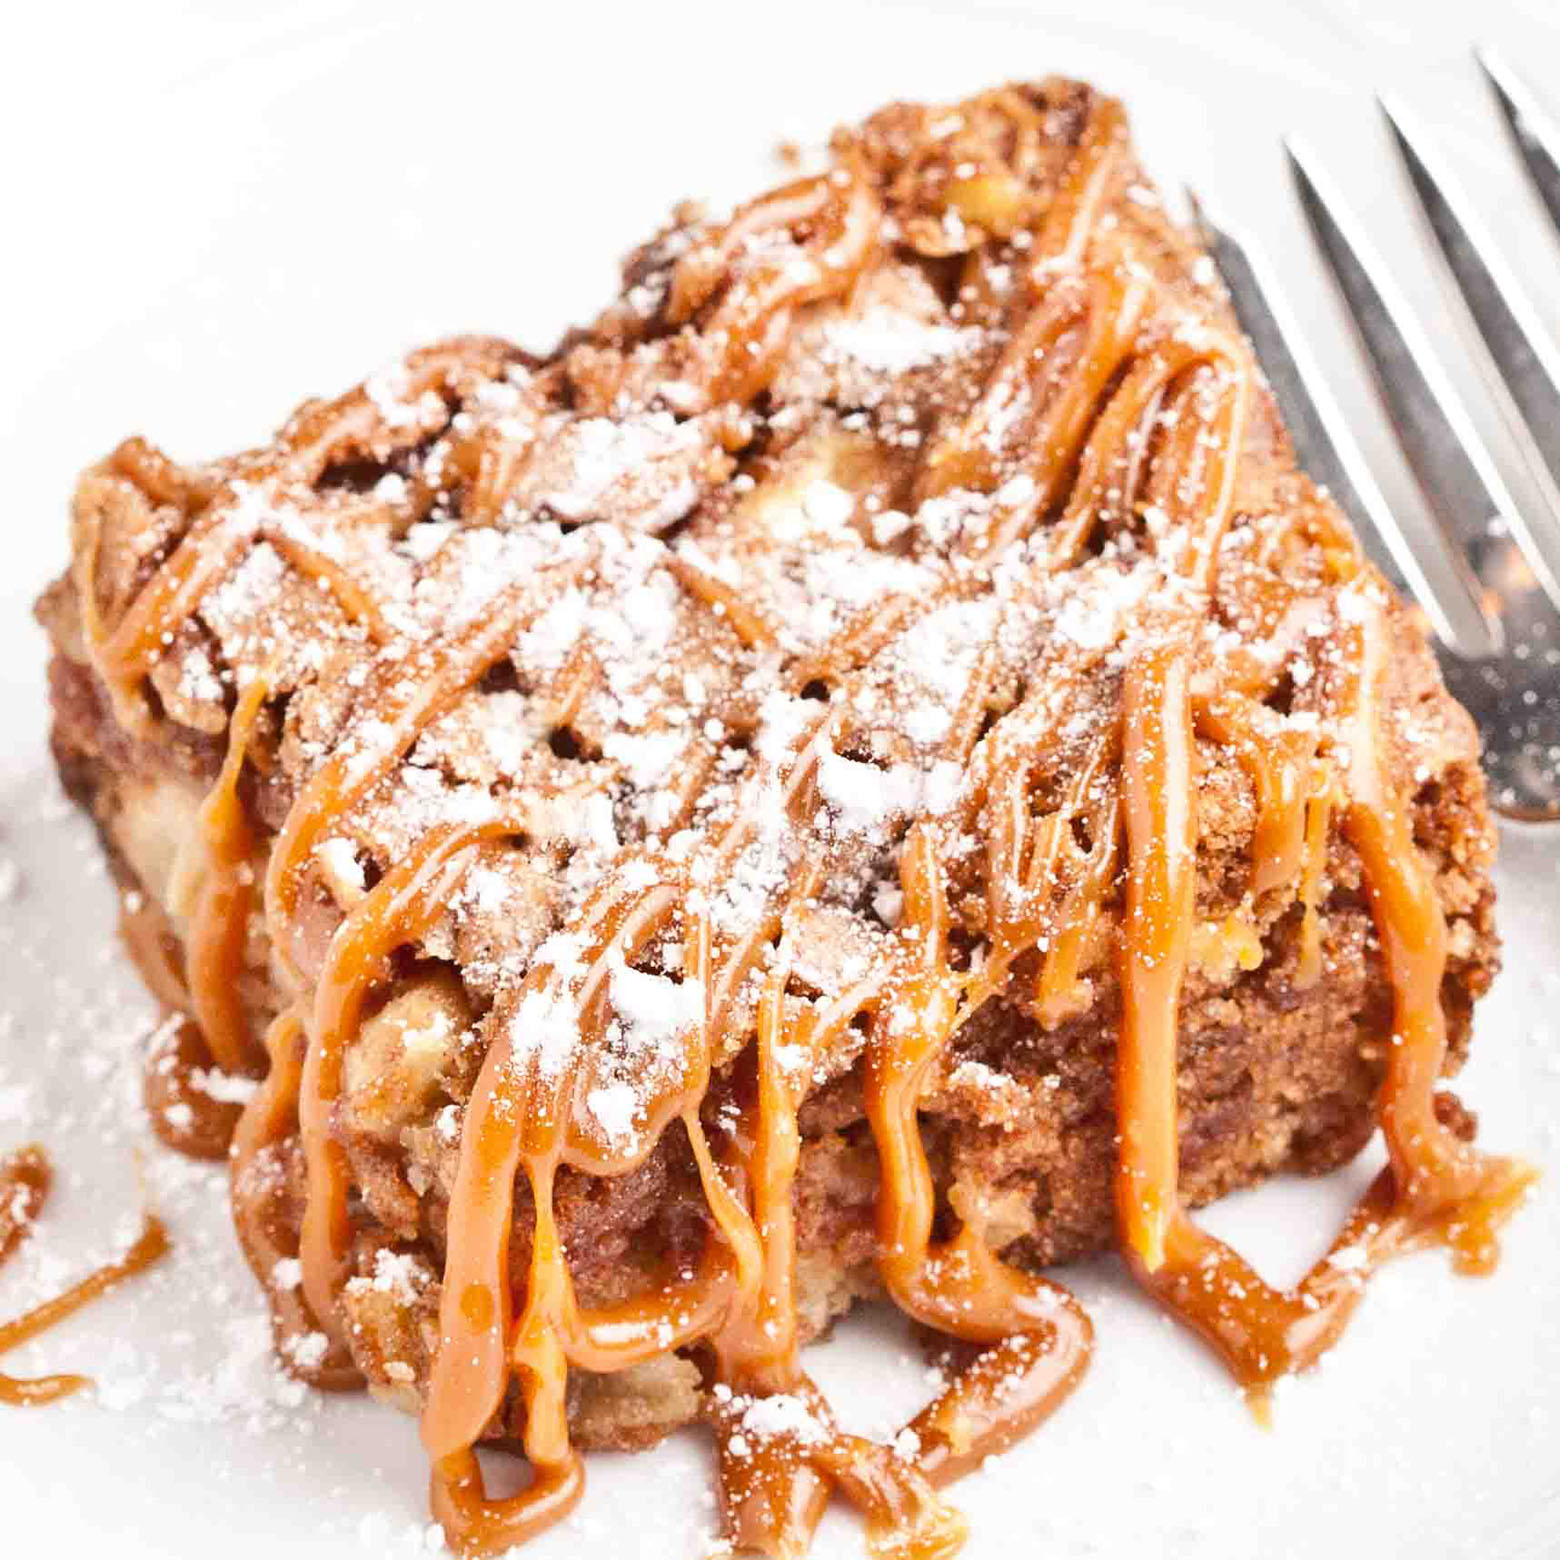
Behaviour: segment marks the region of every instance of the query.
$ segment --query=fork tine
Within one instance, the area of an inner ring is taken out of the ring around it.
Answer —
[[[1447,374],[1382,263],[1361,238],[1359,227],[1333,191],[1322,194],[1323,181],[1292,141],[1285,146],[1305,214],[1349,308],[1402,447],[1426,499],[1448,533],[1462,544],[1476,566],[1489,549],[1493,529],[1521,524],[1517,508],[1496,465]]]
[[[1210,217],[1195,193],[1187,191],[1195,226],[1224,282],[1243,330],[1249,337],[1282,412],[1302,468],[1329,491],[1356,524],[1371,555],[1401,593],[1418,599],[1442,642],[1464,656],[1483,657],[1496,653],[1499,636],[1480,606],[1478,584],[1461,552],[1427,513],[1419,512],[1412,536],[1406,520],[1389,505],[1272,278],[1242,242]]]
[[[1406,132],[1402,110],[1382,101],[1382,109],[1426,219],[1469,314],[1483,340],[1495,381],[1509,396],[1512,430],[1539,479],[1547,511],[1531,517],[1511,511],[1512,532],[1555,605],[1560,608],[1560,463],[1560,355],[1518,283],[1442,167],[1431,168],[1421,135],[1418,143]]]
[[[1539,105],[1524,83],[1494,50],[1478,50],[1474,56],[1493,91],[1523,162],[1556,227],[1560,231],[1560,130]]]

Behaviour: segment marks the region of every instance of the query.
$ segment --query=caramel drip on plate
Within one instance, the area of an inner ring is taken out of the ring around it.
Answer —
[[[1347,533],[1327,533],[1332,582],[1350,595],[1346,742],[1284,721],[1260,702],[1273,692],[1261,667],[1214,694],[1218,561],[1234,522],[1255,374],[1244,343],[1165,309],[1163,288],[1115,228],[1099,221],[1128,158],[1120,107],[1094,102],[1019,277],[1029,309],[975,393],[932,422],[911,487],[918,502],[962,490],[981,501],[935,585],[869,603],[832,639],[786,661],[784,626],[681,552],[663,566],[793,690],[821,680],[830,696],[779,746],[756,750],[729,813],[673,858],[716,754],[694,733],[663,785],[675,822],[616,858],[485,1015],[486,1054],[466,1109],[448,1217],[437,1348],[422,1420],[434,1515],[463,1553],[494,1553],[555,1523],[581,1498],[585,1474],[568,1429],[568,1368],[608,1373],[696,1344],[711,1373],[705,1413],[718,1438],[724,1512],[733,1542],[775,1558],[800,1554],[834,1489],[863,1510],[875,1552],[915,1560],[952,1555],[965,1530],[935,1490],[1045,1419],[1079,1380],[1093,1348],[1090,1322],[1067,1292],[1002,1260],[977,1198],[943,1228],[918,1110],[964,1024],[1014,987],[1043,1027],[1087,1005],[1091,972],[1114,955],[1119,978],[1117,1225],[1132,1272],[1256,1389],[1315,1360],[1339,1335],[1369,1270],[1397,1251],[1439,1240],[1480,1271],[1531,1172],[1480,1156],[1440,1127],[1433,1107],[1447,1041],[1440,1006],[1446,927],[1383,750],[1384,615]],[[272,1296],[281,1344],[318,1330],[329,1339],[323,1385],[355,1381],[338,1300],[353,1255],[349,1166],[332,1130],[349,1052],[371,1001],[430,935],[482,852],[525,848],[530,820],[517,805],[423,830],[344,916],[315,976],[297,927],[319,847],[386,787],[423,732],[513,651],[518,636],[597,562],[586,528],[554,570],[502,586],[479,615],[420,641],[390,641],[354,582],[304,543],[290,553],[380,645],[345,737],[302,787],[269,856],[263,904],[273,952],[299,999],[267,1032],[270,1071],[240,1118],[233,1148],[233,1211],[248,1258]],[[1323,870],[1334,816],[1360,858],[1397,1011],[1378,1110],[1392,1160],[1326,1257],[1295,1292],[1274,1291],[1189,1219],[1179,1194],[1177,1025],[1197,902],[1197,740],[1229,747],[1255,798],[1250,898],[1289,894],[1304,914],[1299,984],[1318,978]],[[819,776],[880,650],[940,607],[985,587],[1015,554],[1040,562],[1030,592],[1111,547],[1123,590],[1153,575],[1109,644],[1052,644],[1028,685],[998,694],[996,637],[978,655],[939,756],[970,780],[947,816],[907,817],[897,838],[903,911],[834,995],[794,993],[798,928],[829,878]],[[863,1034],[862,1096],[879,1163],[877,1272],[894,1302],[918,1321],[974,1347],[973,1361],[887,1446],[842,1431],[799,1363],[793,1198],[811,1059],[837,1051]],[[852,159],[752,202],[676,262],[664,311],[681,412],[741,407],[773,382],[800,310],[847,294],[885,237],[882,208]],[[265,527],[269,503],[347,454],[389,459],[448,423],[462,383],[499,374],[504,352],[478,343],[424,354],[406,366],[411,425],[388,428],[365,390],[299,416],[270,464],[219,490],[125,447],[119,469],[189,517],[188,530],[110,634],[85,610],[96,663],[129,725],[156,654]],[[617,1176],[641,1164],[667,1129],[685,1134],[709,1215],[703,1252],[632,1300],[588,1310],[577,1297],[554,1198],[560,1172]],[[255,852],[236,786],[265,692],[254,682],[235,710],[223,772],[201,815],[213,864],[191,948],[191,998],[214,1053],[236,1068],[248,1055],[233,986],[252,898],[244,870]],[[617,979],[661,979],[680,1006],[674,1055],[622,1141],[580,1107],[606,1066]],[[471,523],[495,522],[533,454],[542,402],[532,384],[511,448],[468,429],[436,481]],[[768,817],[788,850],[735,925],[714,903]],[[488,1495],[475,1446],[512,1428],[513,1392],[529,1483],[506,1499]],[[569,658],[533,707],[567,725],[602,672],[589,645]],[[971,839],[986,853],[980,946],[971,952],[955,859]],[[281,1157],[300,1138],[306,1201],[297,1249],[286,1232]],[[722,1112],[701,1113],[713,1076],[752,1041],[753,1071],[726,1078]],[[1092,679],[1121,680],[1119,720],[1084,706]],[[517,1214],[531,1221],[524,1278],[513,1277]],[[652,973],[670,943],[682,946],[675,974]],[[1114,950],[1110,907],[1125,893]]]
[[[99,1268],[60,1295],[0,1326],[0,1355],[22,1345],[129,1278],[149,1268],[170,1249],[166,1231],[157,1217],[147,1214],[140,1236],[122,1257]],[[0,1263],[4,1262],[28,1234],[50,1188],[53,1174],[43,1149],[30,1145],[0,1160]],[[63,1374],[23,1380],[0,1373],[0,1403],[18,1406],[42,1406],[70,1395],[91,1384],[90,1378],[76,1374]]]

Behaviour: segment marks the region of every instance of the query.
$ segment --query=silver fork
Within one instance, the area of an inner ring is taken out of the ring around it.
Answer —
[[[1288,423],[1299,462],[1350,513],[1372,558],[1402,592],[1418,602],[1433,629],[1445,680],[1479,726],[1493,804],[1507,816],[1560,820],[1560,352],[1466,200],[1437,164],[1423,135],[1408,131],[1401,109],[1381,107],[1441,260],[1444,277],[1474,328],[1488,380],[1532,475],[1536,505],[1518,506],[1443,365],[1391,276],[1314,161],[1291,141],[1285,145],[1303,209],[1353,321],[1371,373],[1425,502],[1422,508],[1390,506],[1276,287],[1251,246],[1214,221],[1192,195],[1194,218]],[[1560,134],[1513,72],[1490,56],[1478,57],[1538,195],[1560,233]]]

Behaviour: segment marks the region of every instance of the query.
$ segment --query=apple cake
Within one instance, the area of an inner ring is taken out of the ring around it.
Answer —
[[[1084,1370],[1092,1339],[1082,1308],[1040,1270],[1113,1247],[1148,1292],[1212,1344],[1254,1396],[1328,1347],[1380,1259],[1434,1241],[1479,1270],[1528,1172],[1474,1150],[1472,1117],[1444,1089],[1497,963],[1489,869],[1494,844],[1472,724],[1444,689],[1420,624],[1367,562],[1338,507],[1303,476],[1208,259],[1168,216],[1134,159],[1118,102],[1054,78],[945,106],[893,105],[833,137],[826,165],[718,218],[688,206],[625,263],[618,299],[544,355],[475,336],[420,349],[335,400],[306,402],[263,448],[193,466],[131,438],[80,479],[69,568],[38,606],[52,642],[53,749],[68,792],[95,818],[122,892],[126,940],[175,1024],[147,1074],[158,1130],[196,1152],[231,1152],[233,1212],[290,1369],[325,1386],[360,1385],[421,1418],[437,1518],[464,1552],[502,1549],[567,1512],[583,1490],[580,1448],[644,1446],[694,1419],[714,1428],[732,1542],[774,1556],[800,1553],[831,1489],[860,1504],[882,1553],[951,1554],[963,1527],[937,1487],[1044,1418]],[[951,1342],[948,1386],[890,1445],[843,1433],[798,1352],[857,1300],[878,1297]],[[1380,1126],[1391,1162],[1304,1284],[1275,1291],[1186,1211],[1281,1171],[1324,1172],[1351,1158]],[[194,1110],[186,1070],[206,1065],[263,1080],[248,1105]],[[530,1471],[518,1495],[490,1497],[474,1449],[488,1442],[518,1451]]]

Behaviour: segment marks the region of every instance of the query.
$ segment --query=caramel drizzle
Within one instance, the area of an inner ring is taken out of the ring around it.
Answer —
[[[538,591],[535,579],[509,589],[457,638],[415,648],[407,658],[382,664],[362,695],[363,707],[371,709],[390,735],[367,750],[349,737],[312,776],[293,805],[272,852],[265,885],[266,920],[272,944],[297,986],[304,986],[294,952],[291,921],[303,883],[305,866],[333,823],[378,783],[410,748],[424,729],[446,711],[483,673],[507,654],[516,637],[553,599],[548,590]],[[583,562],[559,569],[547,585],[559,592],[584,568]]]
[[[342,563],[294,532],[263,525],[257,535],[266,541],[293,567],[327,591],[351,622],[363,629],[372,643],[383,643],[393,636],[390,629],[371,596]]]
[[[188,1157],[216,1162],[225,1161],[241,1114],[241,1105],[216,1098],[202,1086],[200,1075],[209,1062],[207,1046],[197,1022],[174,1012],[154,1034],[147,1048],[143,1074],[143,1097],[153,1132],[164,1145]]]
[[[1432,1108],[1446,1041],[1438,1003],[1445,929],[1401,800],[1390,794],[1379,749],[1380,610],[1359,629],[1355,724],[1343,773],[1297,741],[1267,750],[1248,706],[1194,696],[1194,656],[1234,495],[1252,376],[1243,346],[1149,335],[1154,291],[1127,258],[1095,263],[1095,221],[1125,155],[1120,108],[1098,103],[1037,237],[1030,282],[1040,302],[962,423],[934,437],[920,479],[922,497],[960,485],[988,492],[1017,468],[1032,484],[967,550],[990,558],[1044,521],[1050,567],[1073,566],[1104,519],[1133,523],[1138,494],[1176,519],[1193,547],[1174,562],[1154,631],[1128,661],[1120,729],[1100,733],[1053,814],[1036,820],[1025,793],[1043,740],[1009,715],[973,753],[982,672],[950,745],[982,779],[971,804],[990,825],[986,957],[977,968],[954,963],[937,829],[915,823],[901,852],[905,918],[858,985],[820,1009],[788,999],[789,925],[822,864],[802,853],[754,927],[727,940],[683,874],[648,852],[648,887],[609,877],[571,925],[582,952],[566,969],[544,954],[489,1016],[491,1043],[467,1113],[449,1222],[439,1347],[422,1434],[434,1463],[432,1508],[463,1550],[493,1551],[550,1525],[579,1500],[584,1474],[567,1432],[566,1367],[611,1370],[707,1338],[730,1390],[799,1396],[814,1428],[745,1461],[734,1454],[731,1411],[712,1406],[733,1536],[772,1555],[796,1552],[833,1484],[864,1509],[880,1542],[897,1532],[907,1554],[951,1553],[962,1530],[930,1490],[1047,1415],[1080,1376],[1090,1349],[1089,1323],[1065,1292],[1004,1265],[986,1243],[977,1209],[949,1241],[932,1243],[933,1190],[915,1104],[954,1033],[1036,948],[1035,1013],[1054,1020],[1099,949],[1098,929],[1125,839],[1127,912],[1117,951],[1124,1006],[1118,1061],[1120,1231],[1133,1272],[1254,1385],[1310,1363],[1338,1335],[1360,1286],[1325,1261],[1294,1294],[1273,1291],[1191,1222],[1179,1203],[1175,1083],[1176,1017],[1195,895],[1195,732],[1232,745],[1258,796],[1253,892],[1297,884],[1314,952],[1328,816],[1335,805],[1360,856],[1396,996],[1398,1030],[1380,1100],[1392,1161],[1339,1239],[1365,1245],[1367,1265],[1432,1238],[1453,1242],[1464,1266],[1492,1261],[1494,1229],[1527,1184],[1521,1167],[1485,1160],[1447,1135]],[[912,1456],[841,1434],[797,1364],[790,1193],[798,1150],[796,1090],[775,1059],[781,1046],[825,1046],[860,1016],[868,1023],[866,1108],[881,1162],[879,1271],[897,1303],[924,1322],[983,1346],[977,1361],[913,1422]],[[701,982],[704,1017],[686,1037],[683,1076],[658,1099],[641,1144],[678,1118],[696,1158],[713,1228],[694,1276],[669,1275],[662,1293],[596,1314],[577,1305],[551,1195],[561,1165],[609,1175],[634,1163],[575,1130],[579,1062],[548,1069],[545,1038],[520,1024],[530,1002],[577,1025],[580,1056],[601,1039],[609,969],[680,924],[686,979]],[[340,1342],[334,1298],[346,1268],[345,1171],[328,1130],[343,1057],[365,998],[396,948],[418,940],[485,833],[433,830],[338,930],[309,1021],[288,1013],[271,1028],[272,1073],[245,1114],[236,1144],[235,1205],[257,1271],[277,1250],[247,1170],[300,1119],[309,1182],[298,1327],[316,1322]],[[749,399],[772,375],[796,309],[846,289],[876,243],[877,209],[867,184],[846,168],[758,200],[676,268],[667,318],[708,349],[686,376],[702,404]],[[289,928],[316,844],[513,641],[535,592],[514,592],[462,635],[387,664],[368,701],[392,735],[368,754],[349,741],[304,787],[273,851],[264,900],[274,948],[302,990]],[[106,681],[128,702],[160,643],[234,559],[245,540],[204,495],[205,510],[97,654]],[[698,1115],[713,1061],[744,1035],[740,988],[758,974],[757,1099],[740,1143],[716,1153]],[[386,442],[365,402],[351,398],[304,418],[282,450],[289,475],[312,481],[335,449]],[[531,1486],[508,1500],[489,1499],[473,1452],[518,1378]],[[811,776],[833,726],[825,715],[773,776],[793,816],[815,806]],[[676,562],[684,587],[723,607],[748,646],[773,646],[777,630],[724,586]],[[524,1299],[509,1293],[515,1177],[525,1171],[535,1216]],[[1021,395],[1030,409],[1016,466],[985,461],[978,440]],[[752,821],[743,815],[711,849],[717,868],[736,859]],[[506,483],[478,463],[482,510],[496,515]],[[416,369],[431,388],[450,379],[435,357]],[[490,835],[523,832],[523,818],[493,822]],[[1360,567],[1344,537],[1340,566]]]
[[[922,499],[959,487],[990,491],[1000,478],[1016,474],[1030,479],[1029,496],[988,543],[991,554],[1001,553],[1027,521],[1048,510],[1071,471],[1074,454],[1094,422],[1102,392],[1136,342],[1138,326],[1150,295],[1147,284],[1120,267],[1086,279],[1055,286],[1004,350],[980,399],[965,418],[939,435],[926,457],[917,490]],[[1011,416],[1011,407],[1026,399],[1041,402],[1016,444],[1020,451],[1015,474],[1004,454],[996,432]],[[1036,364],[1054,356],[1058,347],[1081,332],[1083,338],[1070,371],[1050,395],[1037,381]]]
[[[1047,273],[1065,271],[1082,265],[1095,236],[1096,221],[1108,197],[1113,180],[1128,152],[1127,117],[1119,101],[1099,98],[1091,107],[1075,155],[1054,198],[1050,202],[1035,240],[1032,279],[1043,288]]]
[[[851,169],[844,167],[773,190],[739,208],[715,239],[685,256],[674,271],[666,313],[673,327],[698,323],[699,336],[714,349],[713,361],[703,366],[697,381],[705,404],[747,403],[767,385],[779,363],[796,309],[846,292],[864,266],[876,242],[880,213],[870,184]]]
[[[254,865],[259,849],[238,794],[238,783],[259,715],[269,693],[267,677],[249,683],[231,716],[225,762],[200,808],[198,825],[205,859],[182,958],[159,906],[121,907],[120,933],[147,985],[171,1017],[148,1046],[143,1071],[143,1096],[154,1134],[168,1147],[194,1158],[225,1160],[241,1113],[236,1105],[215,1099],[200,1085],[196,1074],[211,1064],[234,1076],[254,1074],[259,1062],[241,992],[254,890]]]
[[[621,887],[623,873],[607,881],[583,910],[573,935],[584,940],[573,972],[554,995],[558,971],[544,958],[530,971],[515,1001],[495,1015],[495,1034],[467,1111],[454,1198],[467,1217],[451,1222],[441,1307],[441,1341],[422,1429],[434,1466],[434,1508],[460,1536],[483,1547],[514,1543],[534,1529],[565,1487],[578,1494],[577,1456],[569,1445],[563,1390],[567,1362],[598,1368],[610,1358],[618,1368],[709,1334],[730,1337],[733,1318],[759,1305],[776,1272],[767,1259],[759,1206],[750,1213],[717,1168],[697,1114],[718,1036],[738,988],[775,928],[772,914],[722,953],[717,971],[709,916],[651,864],[652,883],[642,890]],[[578,1015],[581,1054],[588,1055],[603,1019],[604,980],[614,958],[629,961],[682,910],[685,969],[701,982],[705,1018],[687,1040],[683,1076],[656,1105],[657,1116],[680,1115],[697,1160],[709,1209],[734,1263],[713,1239],[693,1284],[627,1316],[580,1313],[551,1210],[557,1166],[565,1162],[598,1172],[628,1168],[571,1131],[579,1063],[547,1069],[543,1057],[515,1057],[513,1019],[531,998],[550,1000]],[[525,1400],[525,1452],[538,1474],[532,1488],[506,1501],[487,1501],[471,1448],[496,1409],[511,1371],[518,1373]],[[515,1320],[507,1276],[514,1179],[523,1166],[530,1183],[536,1218],[525,1306]],[[828,720],[821,716],[791,774],[781,781],[789,811],[804,791]],[[752,825],[744,811],[717,851],[717,861],[734,862]],[[773,1132],[747,1169],[761,1169],[773,1156]]]
[[[362,1386],[362,1377],[339,1342],[329,1334],[330,1346],[317,1366],[301,1367],[289,1344],[322,1328],[321,1319],[312,1311],[301,1287],[277,1282],[278,1263],[300,1260],[296,1234],[276,1202],[282,1191],[275,1181],[275,1168],[267,1163],[267,1154],[297,1135],[306,1035],[297,1009],[288,1009],[271,1022],[264,1040],[270,1066],[255,1094],[243,1110],[234,1133],[231,1153],[230,1192],[235,1227],[247,1261],[270,1301],[274,1337],[290,1371],[326,1390],[346,1390]]]
[[[390,431],[367,389],[359,386],[333,402],[309,406],[284,430],[267,459],[249,461],[240,477],[217,487],[206,481],[173,482],[160,472],[171,464],[136,440],[117,451],[110,468],[132,483],[150,471],[155,481],[149,495],[174,500],[189,518],[184,533],[109,633],[98,622],[94,537],[81,582],[94,663],[113,697],[120,724],[142,731],[150,721],[140,685],[176,631],[195,615],[204,597],[228,576],[265,522],[262,513],[242,502],[242,494],[254,489],[269,497],[291,486],[311,487],[333,461],[357,449],[389,455],[434,429],[421,426]],[[463,378],[493,376],[512,353],[495,343],[457,342],[417,353],[408,360],[404,399],[413,406],[429,393],[445,394]],[[342,606],[352,615],[376,622],[373,612],[361,613],[368,599],[332,561],[298,541],[280,543],[325,588],[342,592]]]
[[[203,881],[190,924],[186,969],[191,1008],[212,1058],[226,1073],[241,1074],[252,1071],[257,1059],[237,980],[245,965],[245,945],[253,901],[256,842],[238,793],[238,782],[257,721],[269,695],[270,679],[258,676],[241,693],[229,724],[227,751],[221,771],[200,808],[199,823],[206,857]]]
[[[1251,848],[1253,863],[1251,889],[1254,896],[1292,884],[1312,858],[1310,820],[1318,733],[1276,721],[1260,724],[1261,705],[1236,693],[1225,693],[1210,699],[1195,701],[1193,716],[1197,734],[1230,746],[1254,791],[1257,813]]]
[[[343,1344],[335,1307],[335,1293],[345,1279],[348,1240],[348,1174],[343,1151],[330,1135],[329,1106],[339,1096],[346,1044],[356,1032],[365,995],[371,986],[388,978],[388,955],[426,930],[445,905],[482,839],[523,832],[521,823],[500,819],[478,826],[447,826],[431,831],[419,851],[391,871],[368,893],[334,935],[319,979],[299,1097],[299,1117],[308,1181],[300,1244],[304,1292],[326,1333]]]
[[[553,1519],[565,1491],[570,1505],[583,1487],[577,1454],[569,1444],[564,1387],[568,1362],[595,1369],[619,1369],[705,1334],[734,1278],[729,1263],[711,1242],[697,1276],[688,1284],[668,1283],[664,1294],[592,1314],[579,1310],[553,1213],[553,1184],[561,1163],[595,1158],[570,1131],[578,1068],[550,1065],[545,1050],[517,1054],[515,1024],[499,1022],[468,1110],[454,1196],[466,1216],[452,1223],[440,1317],[441,1345],[423,1424],[423,1440],[434,1460],[433,1509],[456,1533],[486,1545],[516,1543]],[[582,1038],[602,1022],[604,987],[613,957],[630,958],[663,926],[673,896],[665,885],[640,893],[606,884],[583,911],[578,930],[585,943],[565,987],[578,1012]],[[525,1404],[524,1451],[536,1475],[531,1488],[505,1501],[487,1500],[471,1449],[495,1410],[511,1371],[518,1375]],[[741,1227],[746,1217],[722,1184],[693,1107],[708,1081],[708,1055],[690,1045],[681,1089],[671,1093],[663,1108],[681,1112],[713,1212]],[[525,1298],[517,1317],[508,1281],[508,1248],[516,1173],[523,1169],[530,1186],[535,1217]],[[557,981],[557,968],[543,958],[527,976],[513,1011]],[[745,1241],[747,1266],[754,1267],[753,1241]]]
[[[710,1333],[723,1379],[758,1394],[792,1391],[818,1402],[797,1362],[790,1193],[797,1160],[797,1094],[774,1060],[780,1045],[827,1048],[860,1013],[878,1013],[867,1078],[868,1111],[883,1163],[881,1271],[896,1300],[913,1314],[973,1341],[1002,1345],[1001,1370],[990,1360],[953,1384],[914,1424],[927,1466],[840,1431],[815,1405],[817,1433],[753,1470],[723,1452],[730,1519],[741,1541],[775,1554],[794,1549],[811,1532],[830,1482],[864,1509],[874,1531],[909,1530],[927,1547],[951,1538],[958,1522],[932,1494],[927,1470],[948,1478],[1050,1411],[1080,1375],[1090,1347],[1088,1322],[1064,1291],[1006,1267],[971,1226],[942,1248],[931,1246],[932,1190],[913,1108],[929,1069],[951,1037],[964,981],[947,967],[947,919],[930,834],[914,830],[904,852],[906,922],[893,954],[822,1011],[792,1014],[785,1003],[789,910],[808,901],[819,873],[803,859],[791,872],[785,909],[760,916],[748,934],[716,952],[714,979],[702,973],[707,1015],[700,1038],[690,1037],[688,1073],[657,1111],[683,1114],[716,1223],[738,1262],[734,1280],[712,1263],[695,1283],[701,1301],[661,1307],[662,1325],[641,1337],[612,1317],[620,1366]],[[553,1178],[562,1161],[601,1174],[620,1168],[569,1133],[578,1067],[563,1067],[549,1083],[515,1061],[509,1023],[501,1021],[469,1106],[453,1203],[468,1215],[452,1222],[441,1310],[441,1343],[424,1420],[424,1439],[435,1462],[434,1509],[464,1541],[482,1549],[517,1542],[579,1492],[564,1410],[565,1365],[603,1368],[590,1317],[579,1314],[550,1209]],[[736,993],[775,934],[780,940],[757,1011],[758,1095],[742,1177],[750,1189],[751,1213],[719,1181],[690,1109],[707,1087],[711,1034],[729,1030]],[[708,972],[713,938],[706,910],[660,882],[635,896],[620,889],[621,871],[582,917],[581,972],[556,999],[579,1014],[582,1055],[592,1054],[605,971],[613,957],[629,960],[681,904],[687,938],[685,969]],[[505,1501],[487,1501],[470,1449],[497,1409],[510,1372],[518,1376],[525,1401],[525,1453],[538,1474],[531,1488]],[[514,1176],[523,1166],[531,1183],[536,1219],[525,1311],[512,1321],[506,1271]],[[775,778],[788,814],[805,817],[817,808],[811,778],[834,729],[824,714]],[[717,848],[713,882],[742,850],[751,825],[744,813]],[[528,976],[520,998],[548,991],[555,973],[544,960]],[[1033,1336],[1021,1347],[1003,1342],[1019,1331]],[[900,1031],[907,1002],[918,1016]]]
[[[1339,1338],[1371,1272],[1393,1256],[1429,1244],[1449,1244],[1459,1270],[1487,1272],[1495,1265],[1497,1230],[1525,1195],[1535,1173],[1522,1163],[1483,1155],[1454,1138],[1437,1120],[1433,1103],[1447,1044],[1439,991],[1447,953],[1445,923],[1433,882],[1420,857],[1405,801],[1393,793],[1386,778],[1380,703],[1387,639],[1383,604],[1373,593],[1361,623],[1349,629],[1353,653],[1339,658],[1354,671],[1345,706],[1353,712],[1346,750],[1344,829],[1359,855],[1394,997],[1394,1032],[1377,1110],[1391,1159],[1327,1252],[1292,1291],[1269,1286],[1235,1252],[1200,1229],[1179,1202],[1175,1016],[1187,961],[1195,888],[1196,819],[1192,698],[1186,639],[1170,635],[1130,666],[1122,698],[1126,756],[1122,771],[1129,853],[1125,934],[1120,957],[1124,1010],[1118,1053],[1118,1105],[1121,1140],[1116,1196],[1126,1258],[1139,1282],[1220,1354],[1262,1413],[1274,1380],[1312,1365]],[[1282,839],[1279,866],[1296,867],[1307,849],[1291,818],[1279,828],[1271,816],[1285,786],[1267,783],[1267,843]],[[1303,889],[1307,917],[1314,915],[1315,880]]]
[[[164,1225],[153,1215],[147,1214],[140,1236],[122,1257],[99,1268],[61,1294],[0,1326],[0,1355],[17,1348],[159,1260],[170,1248]],[[5,1261],[27,1236],[47,1196],[53,1175],[44,1151],[35,1145],[22,1148],[0,1161],[0,1265]],[[0,1402],[15,1406],[40,1406],[57,1401],[91,1385],[91,1378],[71,1373],[24,1380],[0,1373]]]

